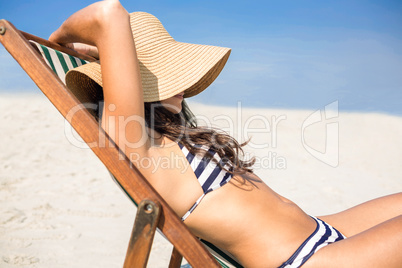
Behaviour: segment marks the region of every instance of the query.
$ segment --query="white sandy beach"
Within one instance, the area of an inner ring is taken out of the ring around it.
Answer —
[[[4,95],[0,96],[1,143],[0,148],[0,267],[42,267],[46,268],[63,267],[122,267],[135,213],[135,207],[111,179],[106,169],[89,149],[83,149],[71,144],[71,129],[65,127],[65,120],[43,95]],[[325,156],[332,161],[339,159],[339,163],[333,167],[317,159],[306,150],[301,139],[303,122],[315,111],[299,110],[258,109],[243,108],[240,113],[237,108],[213,107],[190,102],[195,115],[204,115],[215,124],[227,129],[233,122],[234,136],[239,137],[238,129],[248,128],[253,137],[252,142],[246,149],[260,161],[255,171],[274,190],[297,203],[309,214],[318,215],[336,212],[370,199],[402,191],[402,117],[373,113],[341,113],[325,122],[312,124],[305,128],[305,143],[310,148],[323,152],[327,149]],[[158,234],[150,258],[149,267],[167,267],[172,247]],[[329,132],[337,134],[335,138],[327,136],[330,142],[326,148],[326,125],[339,128],[339,133],[330,127]],[[273,129],[275,118],[277,128]]]

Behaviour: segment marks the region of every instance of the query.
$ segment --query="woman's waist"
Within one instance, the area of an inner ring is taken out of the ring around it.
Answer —
[[[225,185],[216,191],[207,194],[192,215],[187,219],[186,224],[207,232],[209,226],[223,226],[235,232],[240,232],[235,237],[241,237],[243,233],[260,231],[268,236],[277,237],[280,239],[292,240],[304,235],[304,233],[312,232],[315,227],[314,221],[299,207],[293,202],[281,196],[274,191],[255,175],[247,177],[236,175]]]
[[[279,265],[285,261],[316,228],[315,221],[294,203],[287,199],[280,196],[258,179],[254,178],[252,187],[249,179],[246,183],[236,175],[227,185],[205,197],[205,199],[189,218],[186,222],[195,234],[227,250],[240,260],[248,259],[242,254],[248,254],[243,249],[252,247],[255,253],[262,254],[256,259],[268,257]]]

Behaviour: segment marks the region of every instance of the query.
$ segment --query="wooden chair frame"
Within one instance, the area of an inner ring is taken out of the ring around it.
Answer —
[[[124,267],[146,267],[152,241],[157,226],[174,247],[169,268],[180,267],[182,256],[187,260],[192,267],[221,267],[208,251],[181,221],[175,213],[135,166],[131,165],[129,160],[118,147],[103,130],[95,119],[83,106],[45,62],[42,57],[31,45],[28,40],[33,40],[37,42],[74,56],[91,61],[92,58],[48,41],[18,30],[9,22],[5,20],[0,20],[0,41],[9,52],[45,95],[77,132],[114,176],[120,185],[133,201],[139,204],[136,221],[127,252]],[[67,116],[70,110],[77,107],[83,107],[75,112],[73,119]],[[105,141],[113,146],[103,146],[97,141]]]

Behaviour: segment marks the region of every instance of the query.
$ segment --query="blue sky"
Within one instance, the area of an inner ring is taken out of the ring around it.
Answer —
[[[194,101],[229,106],[236,106],[238,101],[242,101],[242,106],[255,107],[267,107],[319,109],[334,101],[338,101],[341,111],[375,111],[402,115],[402,0],[319,1],[285,0],[269,1],[209,1],[129,0],[121,1],[128,11],[146,11],[158,17],[172,36],[179,41],[223,46],[232,48],[232,53],[226,66],[218,79],[205,92],[193,98]],[[0,0],[0,18],[8,19],[18,28],[36,35],[46,38],[73,12],[93,2],[74,0],[66,1]],[[0,45],[0,92],[9,91],[18,92],[22,91],[37,92],[36,87]]]

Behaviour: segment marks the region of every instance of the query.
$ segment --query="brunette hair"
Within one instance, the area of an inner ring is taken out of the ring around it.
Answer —
[[[159,102],[149,102],[144,104],[145,112],[145,120],[148,127],[176,142],[183,144],[192,154],[204,156],[211,159],[219,165],[223,169],[233,174],[243,174],[247,172],[253,172],[251,168],[256,159],[247,160],[243,160],[238,156],[244,156],[244,152],[242,148],[249,141],[239,144],[234,138],[220,130],[203,127],[198,126],[194,115],[189,108],[186,102],[183,99],[181,112],[176,114],[168,110]],[[200,145],[205,145],[217,153],[224,164],[228,162],[232,168],[228,170],[215,160],[209,152],[201,148]]]

